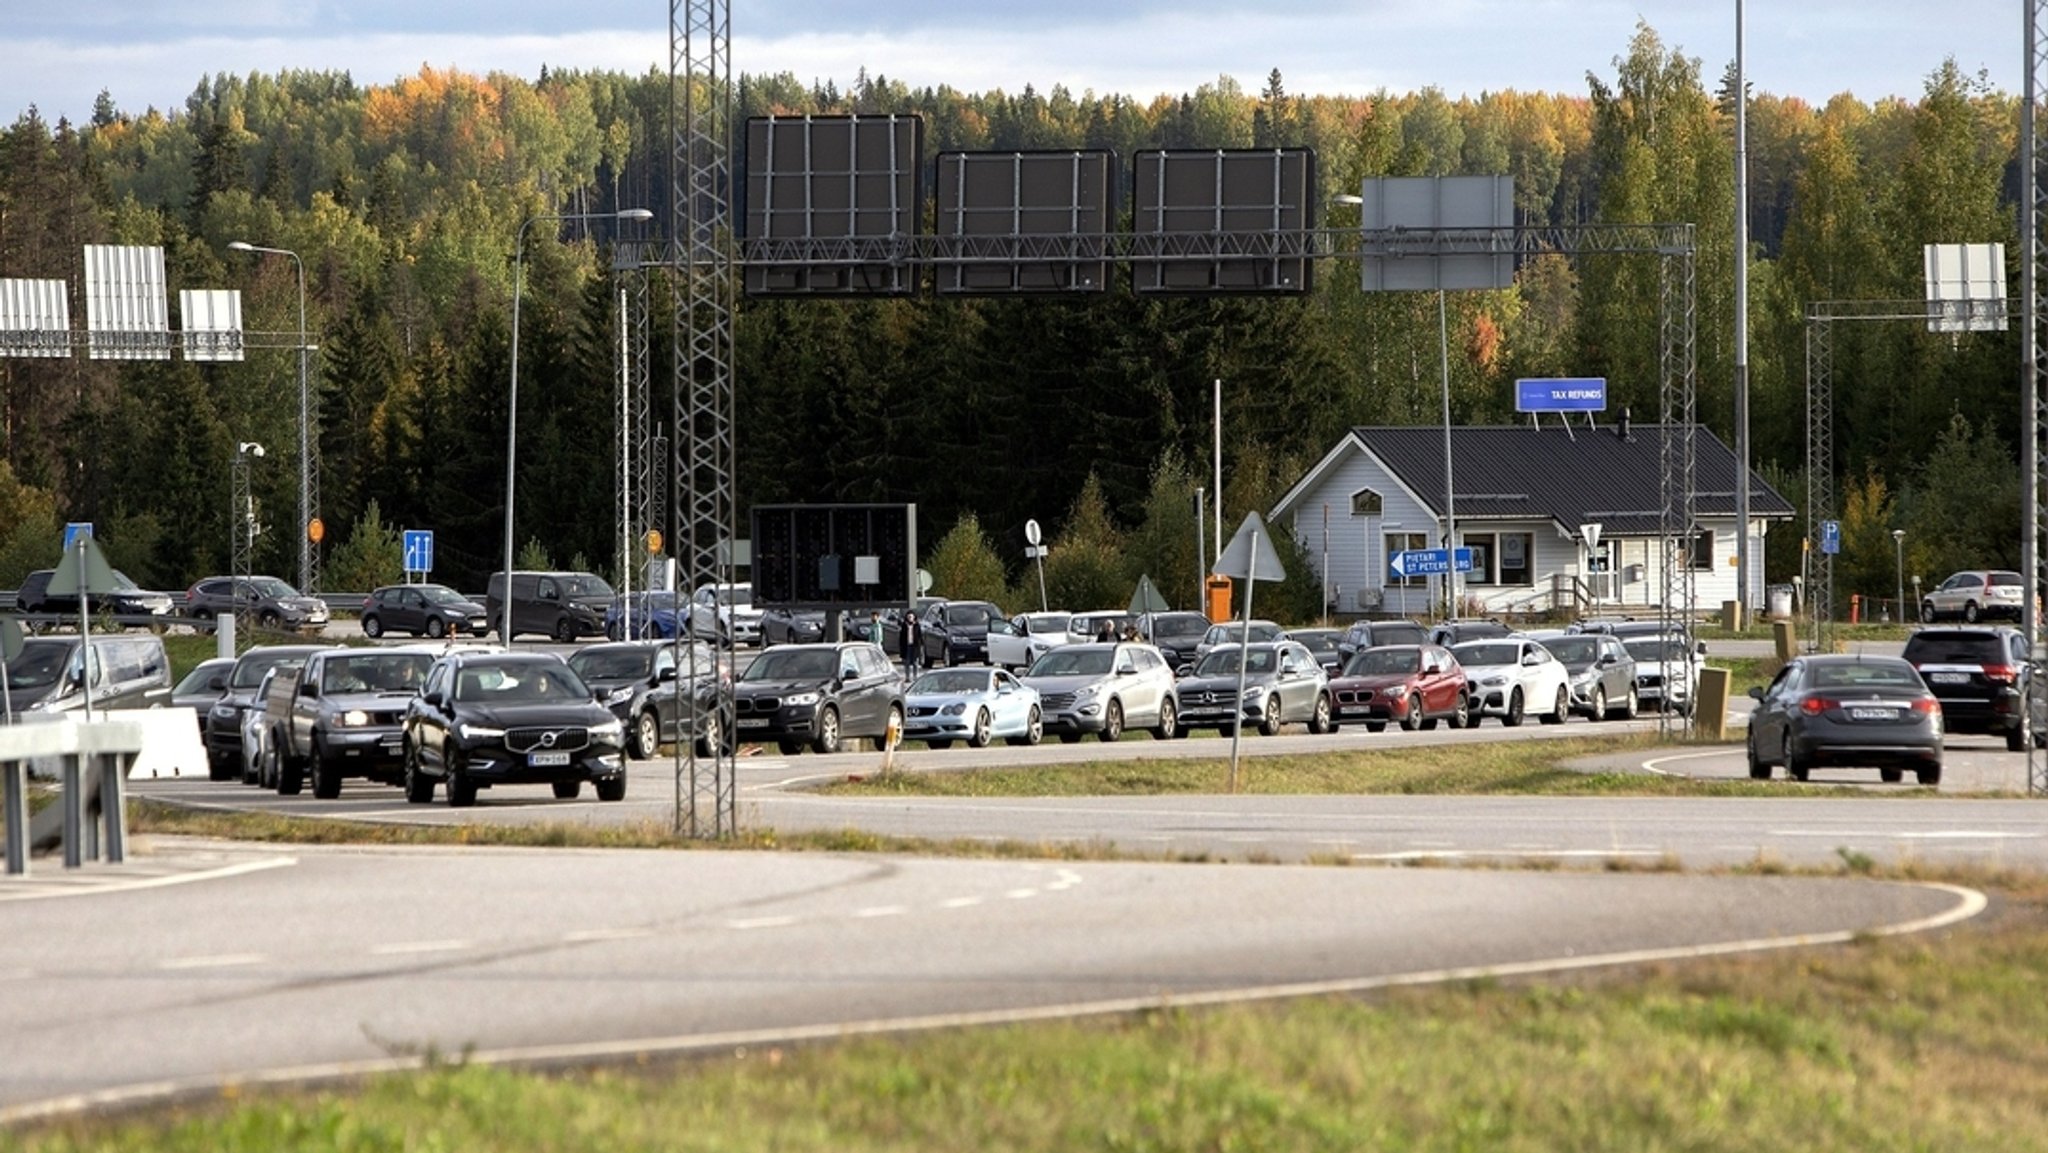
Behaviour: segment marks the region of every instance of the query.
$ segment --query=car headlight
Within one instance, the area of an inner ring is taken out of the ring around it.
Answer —
[[[235,706],[224,704],[216,704],[210,709],[210,714],[214,719],[229,720],[233,718],[237,711]]]
[[[967,707],[964,702],[955,702],[945,706],[941,711],[945,715],[949,715],[954,716],[963,715]]]
[[[1262,699],[1267,690],[1266,686],[1253,684],[1247,687],[1245,691],[1245,697],[1247,701],[1257,701]]]
[[[606,705],[615,705],[629,701],[634,694],[635,690],[631,685],[618,688],[608,693],[604,699]]]
[[[1077,703],[1092,700],[1102,692],[1102,686],[1096,684],[1084,685],[1076,690],[1074,696]]]
[[[616,745],[622,743],[624,730],[622,721],[614,719],[607,722],[593,726],[589,730],[590,738],[594,743]]]
[[[1509,678],[1504,675],[1491,675],[1483,678],[1480,683],[1485,687],[1498,687],[1506,685]]]
[[[788,706],[799,707],[807,707],[816,705],[821,698],[821,694],[817,692],[806,692],[792,695],[785,698],[783,703]]]
[[[458,736],[465,741],[501,740],[506,734],[503,728],[485,726],[466,722],[457,726]]]
[[[1589,669],[1572,675],[1572,684],[1576,687],[1588,686],[1598,679],[1599,674],[1597,669]]]
[[[370,722],[370,717],[367,711],[356,709],[352,709],[339,713],[335,718],[338,725],[342,727],[358,727],[367,726]]]

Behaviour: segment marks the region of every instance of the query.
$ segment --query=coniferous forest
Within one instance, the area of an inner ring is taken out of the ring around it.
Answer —
[[[240,239],[304,258],[328,590],[397,579],[397,528],[437,530],[436,580],[477,590],[499,555],[515,236],[533,215],[652,208],[658,225],[668,217],[668,75],[546,71],[535,77],[428,70],[386,85],[331,72],[211,77],[177,109],[130,111],[104,93],[87,124],[48,123],[30,108],[0,135],[0,277],[79,279],[82,244],[163,245],[171,288],[241,288],[250,331],[295,331],[299,295],[291,261],[229,250]],[[1125,282],[1086,300],[741,301],[734,368],[740,503],[914,500],[943,591],[972,596],[1037,585],[1020,556],[1024,520],[1046,525],[1056,602],[1122,604],[1137,572],[1194,573],[1190,494],[1209,474],[1212,381],[1223,381],[1225,522],[1267,507],[1350,426],[1440,419],[1436,300],[1429,294],[1363,294],[1355,265],[1326,261],[1310,294],[1280,299],[1135,298]],[[865,72],[846,90],[771,74],[742,80],[737,115],[897,111],[922,116],[926,150],[1302,146],[1315,150],[1327,224],[1349,223],[1331,199],[1369,176],[1510,174],[1525,222],[1691,222],[1698,227],[1699,417],[1732,443],[1734,123],[1730,85],[1641,26],[1581,91],[1450,98],[1435,90],[1339,98],[1289,92],[1277,68],[1255,93],[1222,76],[1178,96],[914,89]],[[1814,301],[1918,300],[1924,243],[2005,243],[2017,298],[2018,98],[1933,60],[1918,100],[1808,102],[1753,90],[1749,114],[1752,451],[1759,473],[1804,507],[1806,307]],[[229,564],[229,464],[238,441],[273,446],[251,481],[272,530],[257,541],[257,569],[295,576],[297,354],[266,347],[239,363],[0,359],[0,588],[55,560],[63,521],[92,521],[111,560],[145,586],[176,590]],[[1937,336],[1912,323],[1841,325],[1835,334],[1836,484],[1845,533],[1838,588],[1891,591],[1894,528],[1905,528],[1910,573],[2019,561],[2019,332]],[[520,329],[520,538],[527,559],[616,572],[612,228],[534,226],[526,235]],[[1514,289],[1450,297],[1451,407],[1457,423],[1512,422],[1517,376],[1601,376],[1640,422],[1658,412],[1656,270],[1647,257],[1528,261]],[[1773,535],[1767,579],[1782,580],[1799,561],[1798,524]]]

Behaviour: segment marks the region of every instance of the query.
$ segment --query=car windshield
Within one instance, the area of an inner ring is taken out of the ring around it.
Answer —
[[[749,682],[823,680],[834,678],[838,671],[838,650],[833,648],[820,649],[784,649],[765,652],[755,659],[740,679]]]
[[[278,598],[295,597],[299,594],[289,585],[280,579],[259,577],[251,579],[250,584],[256,596],[264,598]]]
[[[1070,618],[1067,614],[1041,614],[1025,618],[1027,631],[1033,634],[1057,634],[1066,632]]]
[[[983,692],[988,690],[991,672],[987,670],[965,669],[948,669],[930,672],[920,676],[913,682],[908,691],[913,694],[926,694],[933,695]]]
[[[1909,665],[1888,663],[1880,664],[1859,663],[1819,665],[1814,669],[1813,688],[1847,688],[1870,687],[1922,689],[1923,685],[1917,673]]]
[[[261,654],[253,651],[244,655],[235,666],[230,683],[231,688],[248,689],[256,687],[261,681],[265,673],[276,667],[296,668],[304,663],[304,654],[281,655]]]
[[[488,664],[463,668],[456,681],[455,699],[460,702],[494,704],[587,701],[591,693],[568,665],[550,662],[522,662],[515,664]]]
[[[1205,643],[1211,645],[1242,642],[1246,626],[1241,623],[1213,625],[1205,638]],[[1281,638],[1281,630],[1275,624],[1255,622],[1250,625],[1250,640],[1255,643],[1277,640]]]
[[[461,602],[467,599],[452,589],[445,586],[433,585],[418,586],[417,590],[428,602],[436,604],[447,604]]]
[[[1558,660],[1571,664],[1591,663],[1597,655],[1597,643],[1589,638],[1571,636],[1551,639],[1542,642]]]
[[[700,591],[697,598],[701,602],[732,606],[750,607],[752,602],[750,583],[731,586],[724,586],[714,589],[707,588]]]
[[[653,649],[584,649],[569,660],[570,666],[587,680],[621,680],[647,676],[652,668]]]
[[[177,683],[173,691],[173,696],[186,696],[197,695],[208,691],[207,682],[215,676],[223,674],[228,670],[220,665],[212,665],[202,662]]]
[[[577,598],[608,598],[614,595],[612,588],[601,578],[587,574],[566,576],[560,581],[567,596]]]
[[[1089,646],[1079,648],[1069,647],[1055,648],[1040,658],[1031,668],[1030,675],[1034,677],[1067,676],[1101,676],[1109,674],[1113,668],[1114,648]]]
[[[1460,662],[1467,666],[1492,666],[1517,664],[1520,659],[1520,646],[1509,643],[1470,643],[1459,646],[1453,650]]]
[[[417,691],[433,661],[428,653],[372,653],[329,658],[323,664],[321,689],[325,693],[376,692],[395,692],[408,693]]]
[[[1624,647],[1635,660],[1643,661],[1682,662],[1688,660],[1690,655],[1684,642],[1671,638],[1659,638],[1653,637],[1625,642]]]
[[[1411,648],[1378,648],[1359,651],[1351,660],[1344,671],[1349,676],[1392,675],[1406,675],[1416,673],[1420,667],[1420,650]]]
[[[1195,670],[1196,676],[1215,676],[1233,674],[1239,672],[1239,648],[1233,647],[1212,651],[1204,657]],[[1274,649],[1254,647],[1250,651],[1246,664],[1246,672],[1254,674],[1272,672],[1276,665],[1276,655]]]
[[[1940,663],[1985,664],[2005,663],[2002,643],[1994,636],[1976,636],[1921,632],[1910,638],[1903,651],[1904,658],[1912,664]]]
[[[948,605],[943,610],[945,623],[949,626],[959,626],[970,627],[978,625],[985,626],[996,614],[987,605]]]
[[[31,640],[14,659],[5,664],[9,686],[16,689],[28,689],[41,688],[56,683],[68,662],[71,645],[63,641],[40,643]]]
[[[119,591],[140,591],[138,585],[123,572],[117,570],[113,571],[115,589]]]
[[[1151,625],[1154,637],[1174,637],[1181,638],[1202,635],[1210,626],[1210,622],[1200,615],[1184,616],[1167,615],[1155,618]]]

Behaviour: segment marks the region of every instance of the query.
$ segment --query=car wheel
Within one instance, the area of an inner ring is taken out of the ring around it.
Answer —
[[[404,785],[407,802],[413,804],[432,803],[435,786],[435,781],[424,773],[416,746],[408,745],[404,752]]]
[[[1319,694],[1309,724],[1309,731],[1313,734],[1320,735],[1332,732],[1335,728],[1331,718],[1331,704],[1328,695]]]
[[[1903,778],[1903,770],[1897,767],[1882,767],[1878,770],[1881,783],[1900,783]]]
[[[1920,609],[1920,618],[1923,623],[1931,624],[1936,622],[1936,612],[1932,602],[1923,602]]]
[[[942,751],[949,749],[954,742],[950,739],[935,739],[926,742],[928,748],[933,750]]]
[[[1979,622],[1981,613],[1979,607],[1975,602],[1966,602],[1963,611],[1963,619],[1966,623],[1975,624]]]
[[[787,756],[799,755],[804,747],[802,742],[784,740],[778,742],[778,749],[781,754]]]
[[[1154,737],[1161,740],[1174,739],[1179,731],[1177,707],[1173,699],[1167,698],[1162,701],[1160,710],[1159,723],[1151,732]]]
[[[553,630],[553,638],[560,643],[572,643],[576,638],[575,624],[566,616],[558,618]]]
[[[1366,730],[1370,733],[1383,733],[1387,727],[1386,722],[1370,721],[1365,724]]]
[[[427,637],[439,640],[447,634],[447,623],[441,618],[437,616],[428,618],[425,629]]]
[[[270,755],[276,791],[279,795],[292,796],[297,795],[303,790],[305,773],[303,763],[299,758],[286,756],[280,751],[273,751]]]
[[[2013,726],[2005,734],[2007,751],[2024,752],[2033,741],[2030,707],[2023,701],[2022,706]]]
[[[376,614],[365,614],[361,620],[361,627],[364,635],[371,639],[378,639],[383,635],[383,628],[381,620]]]
[[[1448,719],[1448,726],[1453,729],[1460,729],[1473,726],[1476,722],[1471,712],[1470,698],[1468,694],[1460,693],[1457,699],[1457,705]]]
[[[277,630],[280,626],[282,620],[276,611],[266,609],[260,613],[257,619],[259,627],[269,630]]]
[[[340,797],[342,790],[342,775],[338,766],[317,755],[312,758],[311,772],[313,794],[317,799],[332,800]]]
[[[1811,770],[1807,764],[1796,757],[1792,737],[1788,732],[1784,738],[1782,761],[1790,778],[1800,782],[1807,782]]]
[[[197,630],[203,633],[214,633],[217,627],[214,613],[204,610],[200,610],[193,613],[193,618],[196,623]]]
[[[1939,762],[1928,766],[1919,767],[1916,771],[1917,780],[1920,785],[1932,787],[1940,784],[1942,777],[1942,767]]]
[[[1058,735],[1062,744],[1073,744],[1082,741],[1082,733],[1063,732]]]
[[[556,799],[568,800],[577,798],[580,793],[581,782],[573,780],[552,782],[552,792]]]
[[[1596,721],[1604,721],[1608,714],[1608,703],[1604,686],[1596,686],[1589,711],[1589,719]]]
[[[210,756],[208,766],[208,780],[215,782],[223,782],[233,780],[235,776],[232,765],[216,757]]]
[[[1281,705],[1277,693],[1268,696],[1266,707],[1257,728],[1261,735],[1274,736],[1280,732],[1282,725]]]
[[[1749,778],[1757,780],[1768,780],[1771,776],[1771,765],[1761,757],[1755,744],[1752,740],[1747,743],[1747,761]]]
[[[1541,723],[1548,724],[1561,724],[1567,719],[1569,712],[1569,693],[1565,686],[1559,685],[1551,711],[1540,716]]]
[[[476,803],[479,788],[459,768],[451,767],[447,779],[447,803],[452,808],[471,807]]]
[[[596,781],[595,788],[597,798],[600,802],[611,803],[623,802],[626,795],[626,778],[621,775],[614,778]]]
[[[1525,706],[1522,691],[1519,686],[1512,690],[1506,710],[1502,718],[1502,723],[1508,727],[1518,727],[1523,723]]]
[[[660,742],[660,728],[659,719],[654,708],[647,708],[637,715],[631,734],[632,756],[636,759],[651,759],[658,754]]]
[[[1121,739],[1124,725],[1123,709],[1119,701],[1113,699],[1106,705],[1103,728],[1098,733],[1099,740],[1106,743],[1114,742]]]
[[[700,723],[697,741],[697,751],[699,756],[710,758],[717,757],[723,750],[723,726],[715,710],[704,717]]]
[[[828,705],[820,711],[817,733],[812,744],[813,750],[820,754],[829,754],[838,752],[840,748],[840,719],[836,708]]]
[[[1032,746],[1039,744],[1043,736],[1042,714],[1040,708],[1034,704],[1029,711],[1026,730],[1022,736],[1010,738],[1008,743],[1013,745]]]
[[[1636,688],[1632,683],[1626,694],[1621,714],[1621,720],[1633,720],[1638,717],[1640,710],[1639,694]]]
[[[975,723],[967,742],[971,748],[983,748],[988,746],[991,741],[992,731],[992,721],[988,711],[985,707],[978,710]]]
[[[1399,718],[1400,727],[1405,731],[1414,731],[1419,728],[1422,711],[1422,705],[1419,694],[1411,694],[1407,699]]]

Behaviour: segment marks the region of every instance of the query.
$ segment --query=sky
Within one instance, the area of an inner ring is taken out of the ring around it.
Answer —
[[[730,0],[733,67],[743,74],[793,73],[801,82],[849,85],[860,69],[917,87],[944,84],[969,92],[1067,89],[1150,97],[1188,93],[1227,74],[1255,95],[1275,68],[1294,95],[1407,92],[1433,86],[1453,97],[1507,89],[1584,94],[1588,72],[1610,81],[1640,22],[1654,29],[1666,47],[1699,59],[1710,89],[1735,55],[1735,3],[1730,0],[1323,0]],[[429,66],[537,77],[542,66],[641,72],[668,67],[669,3],[643,0],[0,0],[0,114],[8,123],[34,105],[46,121],[87,119],[102,89],[125,111],[179,110],[205,75],[345,70],[360,84],[385,84]],[[1994,88],[2019,94],[2024,71],[2023,0],[1748,0],[1744,5],[1745,71],[1752,90],[1820,102],[1845,91],[1867,101],[1922,95],[1926,78],[1951,56],[1966,75],[1985,74]]]

